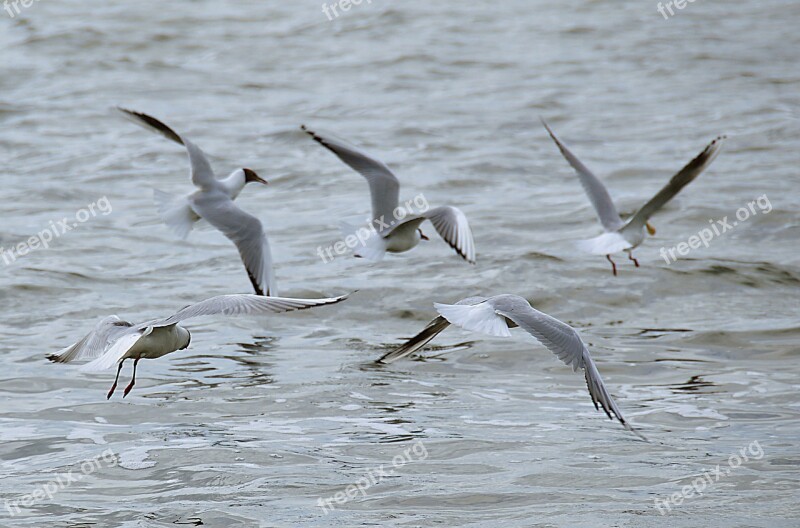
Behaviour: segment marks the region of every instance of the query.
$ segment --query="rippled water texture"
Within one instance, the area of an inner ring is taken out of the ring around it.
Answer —
[[[4,527],[341,526],[575,527],[618,526],[797,526],[800,416],[798,344],[800,105],[800,5],[792,0],[693,2],[666,21],[653,1],[363,2],[329,22],[318,1],[108,1],[40,0],[12,18],[0,10],[0,164],[2,168],[0,246],[9,247],[105,197],[114,211],[88,219],[44,248],[0,266],[0,459],[0,524]],[[247,188],[237,203],[260,217],[270,235],[281,293],[294,296],[334,295],[359,290],[346,304],[309,312],[256,319],[207,318],[191,322],[192,348],[140,366],[137,387],[127,399],[104,400],[114,373],[86,374],[43,358],[79,338],[102,316],[114,313],[134,321],[165,315],[209,295],[251,291],[233,246],[214,230],[202,229],[180,242],[159,222],[151,191],[189,192],[185,155],[179,147],[127,123],[110,109],[117,104],[149,112],[190,136],[208,152],[220,174],[246,165],[271,182]],[[298,130],[301,123],[330,130],[361,144],[397,170],[405,199],[423,193],[429,203],[458,205],[472,221],[479,263],[469,267],[438,239],[376,265],[347,257],[325,264],[315,251],[338,240],[338,221],[370,210],[366,182]],[[421,329],[434,315],[432,302],[453,302],[471,294],[522,294],[539,308],[579,328],[622,411],[651,439],[647,445],[593,408],[582,380],[521,331],[504,340],[448,329],[425,359],[378,368],[370,362]],[[614,278],[605,259],[577,253],[574,242],[601,232],[576,178],[543,130],[538,117],[545,117],[583,160],[606,181],[623,214],[632,213],[718,133],[730,138],[714,165],[653,219],[659,232],[637,251],[642,269],[619,257],[620,277]],[[672,265],[658,255],[765,194],[771,205]],[[654,506],[718,465],[730,472],[662,517]],[[327,514],[318,504],[381,468],[390,475]],[[7,507],[71,472],[73,480],[11,517]],[[755,445],[763,450],[732,470],[728,457]]]

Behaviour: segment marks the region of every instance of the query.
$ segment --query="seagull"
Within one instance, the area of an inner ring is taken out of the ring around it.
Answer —
[[[131,358],[134,363],[131,381],[124,391],[123,398],[129,394],[135,384],[137,364],[142,359],[156,359],[173,352],[186,349],[191,341],[190,331],[179,324],[190,318],[220,314],[232,316],[289,312],[338,303],[346,299],[348,295],[331,298],[303,299],[259,296],[250,294],[234,294],[217,296],[186,307],[169,317],[136,324],[121,319],[117,316],[110,316],[101,320],[92,331],[79,341],[57,353],[46,356],[51,362],[62,363],[85,360],[93,360],[80,368],[84,371],[103,371],[117,365],[116,378],[107,395],[108,400],[115,393],[124,361]]]
[[[474,239],[467,219],[462,211],[455,207],[447,206],[433,208],[419,214],[409,214],[399,203],[399,181],[390,169],[382,162],[372,157],[348,142],[312,131],[304,125],[301,128],[320,144],[332,152],[342,161],[367,179],[370,189],[372,205],[372,220],[370,225],[374,225],[374,232],[355,253],[355,256],[374,261],[381,261],[386,252],[397,253],[405,252],[417,246],[421,240],[429,240],[420,229],[420,225],[427,220],[431,221],[439,235],[464,259],[472,265],[476,260]],[[355,233],[356,229],[351,226],[344,225],[343,230],[346,235]]]
[[[685,187],[701,174],[714,160],[719,153],[726,136],[720,136],[715,139],[694,159],[675,175],[663,189],[626,221],[621,218],[605,186],[559,139],[546,122],[541,121],[567,161],[577,173],[581,183],[590,200],[605,231],[602,235],[579,243],[579,248],[591,254],[604,255],[612,265],[613,275],[617,276],[617,268],[610,255],[623,251],[627,253],[629,259],[639,268],[639,262],[631,253],[646,239],[645,228],[652,237],[657,232],[649,221],[650,217],[658,211]]]
[[[452,323],[467,330],[499,337],[511,337],[509,329],[519,327],[527,331],[574,371],[583,369],[588,389],[596,410],[601,408],[610,419],[617,419],[625,428],[645,440],[627,421],[607,390],[587,347],[576,330],[570,326],[533,308],[528,301],[518,295],[504,294],[491,297],[469,297],[452,305],[436,303],[435,307],[440,315],[426,326],[421,332],[399,348],[384,355],[376,362],[388,364],[409,356],[422,348]]]
[[[269,243],[260,220],[237,207],[234,202],[247,183],[253,183],[268,184],[251,169],[241,167],[223,179],[217,179],[205,154],[184,136],[178,134],[160,121],[144,113],[118,108],[123,115],[134,123],[156,132],[186,148],[191,168],[190,175],[197,190],[189,195],[177,197],[155,190],[154,197],[163,220],[172,231],[185,240],[196,222],[203,219],[220,231],[236,245],[254,289],[258,295],[275,296],[277,292]]]

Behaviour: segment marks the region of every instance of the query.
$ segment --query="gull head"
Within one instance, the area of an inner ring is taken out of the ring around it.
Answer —
[[[646,223],[646,227],[648,232],[650,236],[652,236],[656,235],[656,229],[649,221],[647,222]]]
[[[186,333],[186,340],[185,344],[180,347],[179,350],[184,350],[188,348],[190,346],[191,342],[191,334],[189,330],[184,328],[184,329]]]
[[[252,170],[247,168],[243,168],[242,170],[245,176],[245,184],[253,182],[260,183],[267,186],[268,182],[267,181],[258,176],[258,174]]]

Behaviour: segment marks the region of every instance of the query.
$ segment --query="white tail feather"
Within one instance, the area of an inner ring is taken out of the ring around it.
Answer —
[[[194,225],[200,218],[193,210],[188,200],[184,197],[176,197],[167,193],[154,189],[154,198],[159,214],[166,225],[178,236],[182,239],[186,239],[193,228]]]
[[[346,241],[348,237],[353,236],[357,238],[357,244],[354,249],[354,255],[375,262],[380,262],[384,258],[386,251],[386,245],[384,239],[375,230],[370,228],[369,225],[355,225],[342,221],[340,224],[340,229],[344,240]]]
[[[461,327],[467,330],[486,334],[491,336],[502,337],[509,337],[511,336],[508,326],[504,317],[496,313],[495,309],[487,303],[482,303],[475,305],[449,305],[437,303],[434,306],[441,315],[451,323]]]
[[[616,232],[607,232],[597,237],[587,240],[577,242],[577,245],[580,250],[596,255],[608,255],[620,252],[631,248],[632,244],[625,239],[622,235]]]
[[[80,367],[80,370],[85,372],[102,371],[106,370],[118,364],[119,361],[124,358],[126,353],[134,346],[143,335],[143,333],[137,333],[125,335],[119,339],[111,346],[109,350],[95,360]]]

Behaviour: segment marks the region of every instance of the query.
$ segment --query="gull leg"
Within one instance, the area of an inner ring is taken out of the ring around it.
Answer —
[[[614,277],[615,276],[617,276],[617,270],[616,265],[613,260],[612,260],[610,255],[606,255],[607,260],[612,264],[612,269]]]
[[[133,375],[131,380],[129,384],[125,389],[123,394],[123,398],[127,396],[134,386],[135,384],[136,372],[136,368],[138,363],[141,358],[136,358],[134,361]]]
[[[110,399],[117,387],[119,377],[124,363],[124,358],[123,360],[119,362],[118,369],[117,371],[115,380],[112,386],[107,395],[107,399]]]
[[[640,265],[637,259],[633,257],[632,252],[629,252],[628,255],[629,260],[633,261],[635,265],[636,268],[640,267]]]

